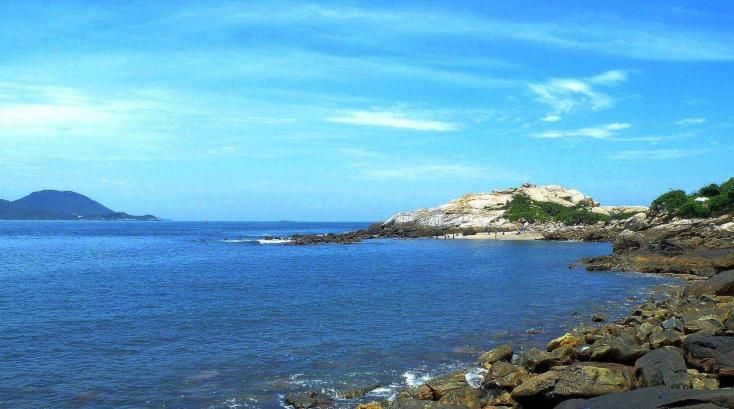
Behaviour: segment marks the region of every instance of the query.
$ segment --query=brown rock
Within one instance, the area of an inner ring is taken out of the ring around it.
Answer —
[[[582,340],[570,333],[567,333],[562,336],[552,340],[548,343],[546,351],[550,352],[562,346],[568,346],[572,348],[582,344],[583,342]]]
[[[512,398],[525,407],[534,408],[543,408],[550,407],[566,399],[593,397],[614,392],[619,392],[628,390],[632,387],[634,378],[634,369],[624,365],[605,363],[580,363],[563,367],[556,367],[545,373],[538,375],[527,380],[512,391]]]
[[[492,365],[484,375],[484,381],[481,386],[486,389],[498,388],[511,390],[524,382],[529,376],[527,372],[524,368],[505,362],[500,361]]]
[[[488,368],[492,364],[499,361],[505,361],[509,362],[513,355],[513,350],[511,344],[505,344],[497,347],[489,351],[482,354],[478,359],[478,363],[483,367]]]

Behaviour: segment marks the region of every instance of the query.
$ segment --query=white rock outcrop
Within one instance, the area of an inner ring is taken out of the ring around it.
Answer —
[[[487,193],[470,193],[440,206],[399,213],[392,216],[384,221],[383,225],[395,223],[401,224],[406,223],[429,227],[460,228],[486,228],[490,227],[505,229],[516,228],[516,224],[504,218],[505,212],[504,206],[512,200],[515,195],[522,194],[535,201],[551,202],[570,207],[583,203],[591,207],[591,211],[608,215],[618,213],[646,212],[648,208],[641,206],[601,206],[590,197],[577,190],[554,185],[537,186],[532,184],[525,184],[520,187],[494,191]]]

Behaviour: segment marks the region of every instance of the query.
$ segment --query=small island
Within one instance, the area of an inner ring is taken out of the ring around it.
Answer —
[[[149,214],[140,216],[131,215],[127,213],[115,211],[86,196],[72,191],[43,190],[35,192],[15,201],[0,200],[0,220],[87,220],[110,221],[159,221],[158,217]]]

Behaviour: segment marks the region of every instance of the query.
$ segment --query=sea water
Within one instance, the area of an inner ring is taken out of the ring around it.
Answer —
[[[568,266],[581,257],[610,253],[609,244],[527,241],[459,240],[372,240],[350,245],[293,246],[265,237],[304,233],[342,232],[368,226],[364,223],[133,222],[1,222],[0,227],[0,407],[27,408],[276,408],[282,406],[284,394],[314,389],[328,393],[380,383],[367,399],[387,398],[406,385],[417,385],[436,374],[472,365],[479,352],[506,341],[525,346],[542,344],[599,311],[620,314],[650,287],[670,280],[626,273],[590,272]],[[339,406],[350,407],[354,402],[338,401]]]

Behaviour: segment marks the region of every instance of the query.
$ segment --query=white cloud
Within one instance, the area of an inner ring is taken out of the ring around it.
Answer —
[[[544,117],[541,120],[545,122],[556,122],[561,120],[562,118],[561,116],[557,115],[548,115]]]
[[[448,122],[409,118],[402,114],[393,112],[383,112],[353,111],[340,116],[328,118],[329,122],[350,124],[355,125],[383,127],[424,131],[431,131],[442,132],[458,130],[460,127],[456,124]]]
[[[607,94],[598,90],[595,86],[614,86],[627,80],[627,71],[612,70],[587,78],[554,78],[542,83],[529,84],[529,89],[535,95],[538,102],[548,106],[551,110],[550,117],[573,112],[580,109],[585,109],[597,111],[609,108],[613,105],[613,99]]]
[[[703,154],[708,151],[705,149],[682,149],[670,148],[668,149],[644,150],[627,150],[618,152],[609,156],[610,159],[619,160],[631,160],[644,159],[663,160],[676,159]]]
[[[612,123],[593,127],[589,127],[572,130],[552,130],[530,135],[535,138],[548,139],[573,138],[613,139],[618,133],[618,132],[629,128],[632,126],[627,123]]]
[[[684,118],[675,122],[678,125],[689,125],[702,124],[707,122],[707,119],[702,117],[691,117],[687,118]]]
[[[589,78],[589,82],[596,84],[605,85],[611,85],[622,82],[626,81],[628,77],[628,71],[622,70],[610,70]]]

